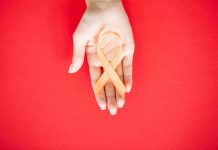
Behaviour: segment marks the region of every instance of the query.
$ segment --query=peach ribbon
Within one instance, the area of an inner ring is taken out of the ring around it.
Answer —
[[[123,45],[122,40],[119,34],[115,32],[111,32],[111,31],[109,32],[105,32],[99,35],[97,47],[97,52],[99,60],[101,63],[103,67],[104,71],[96,83],[95,91],[96,95],[98,95],[101,89],[102,89],[109,79],[110,79],[117,90],[122,97],[126,96],[125,95],[125,87],[123,83],[119,77],[115,70],[121,62],[122,60],[122,53]],[[115,56],[110,63],[109,61],[108,61],[103,52],[103,50],[101,47],[101,45],[103,38],[106,34],[107,35],[113,36],[118,40],[120,41],[119,46],[119,48],[116,55]]]

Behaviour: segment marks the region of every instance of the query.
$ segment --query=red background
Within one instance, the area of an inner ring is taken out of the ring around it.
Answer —
[[[108,112],[100,110],[94,98],[90,82],[88,67],[86,62],[78,73],[71,75],[67,74],[72,55],[72,35],[85,9],[84,0],[33,0],[29,1],[21,0],[0,0],[0,149],[80,149],[158,149],[162,150],[173,149],[218,149],[218,48],[218,4],[216,0],[160,0],[124,0],[124,4],[132,25],[136,46],[134,60],[134,82],[132,90],[127,96],[124,108],[119,110],[117,116],[110,116]]]

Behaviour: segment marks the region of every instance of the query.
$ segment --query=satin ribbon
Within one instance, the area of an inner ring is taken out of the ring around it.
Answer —
[[[100,77],[96,83],[95,90],[95,94],[98,95],[100,91],[105,85],[109,79],[110,79],[117,90],[121,96],[122,97],[126,96],[125,95],[125,87],[123,83],[119,77],[115,70],[121,62],[122,60],[122,53],[123,45],[121,37],[117,32],[113,32],[109,31],[111,32],[105,32],[100,34],[98,39],[97,50],[98,57],[104,70],[103,74]],[[119,47],[115,56],[110,63],[109,61],[108,61],[103,52],[103,50],[101,46],[103,38],[103,37],[107,35],[114,36],[119,42]]]

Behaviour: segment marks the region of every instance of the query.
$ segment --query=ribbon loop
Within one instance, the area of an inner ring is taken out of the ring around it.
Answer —
[[[118,91],[121,96],[124,97],[125,95],[125,87],[123,83],[117,74],[115,70],[121,62],[122,60],[122,51],[123,45],[122,40],[119,34],[115,32],[111,32],[111,31],[109,32],[105,32],[99,35],[99,37],[97,47],[97,53],[100,61],[103,67],[104,71],[103,73],[96,83],[95,92],[96,95],[98,95],[101,89],[102,89],[109,79],[111,80],[115,87]],[[109,61],[108,61],[103,52],[103,50],[101,47],[102,42],[103,38],[106,35],[114,36],[117,40],[121,41],[119,43],[119,48],[117,51],[117,53],[110,63]]]

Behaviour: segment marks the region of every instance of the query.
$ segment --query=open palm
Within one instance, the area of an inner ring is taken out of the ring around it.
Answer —
[[[73,36],[74,49],[73,56],[73,61],[69,69],[69,73],[73,73],[79,70],[82,65],[84,60],[85,53],[86,51],[89,67],[92,86],[94,90],[96,82],[102,74],[102,67],[97,55],[97,51],[96,49],[98,40],[98,36],[101,32],[108,31],[113,31],[119,33],[122,38],[123,46],[123,60],[116,69],[116,71],[120,78],[124,83],[126,87],[126,92],[130,92],[132,85],[132,64],[134,49],[134,42],[131,27],[127,16],[124,9],[121,1],[117,1],[113,3],[111,3],[105,7],[103,5],[97,6],[92,6],[88,7],[83,16]],[[96,97],[97,102],[101,109],[105,110],[107,106],[109,110],[112,115],[117,114],[117,108],[122,108],[125,102],[125,98],[121,97],[110,80],[109,79],[105,86]],[[111,61],[116,53],[118,43],[116,43],[116,40],[111,37],[105,37],[103,47],[106,58]]]

